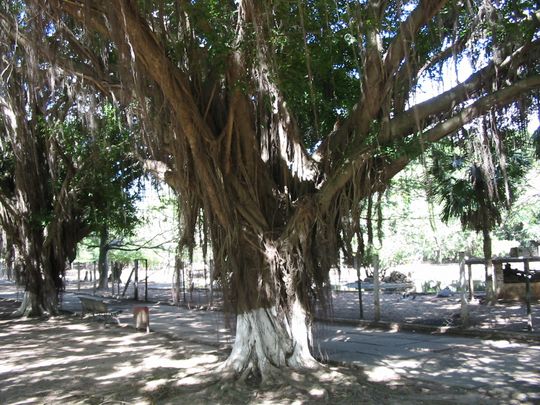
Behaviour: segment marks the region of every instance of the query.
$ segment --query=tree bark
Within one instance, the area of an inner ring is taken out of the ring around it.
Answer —
[[[100,238],[99,248],[98,267],[99,280],[98,289],[108,289],[108,280],[109,272],[108,259],[109,245],[108,241],[109,235],[108,230],[106,224],[101,228],[99,236]]]
[[[310,350],[310,346],[312,338],[310,325],[306,311],[298,299],[294,299],[290,309],[285,312],[276,306],[256,308],[237,315],[236,322],[236,337],[230,356],[222,366],[226,378],[234,376],[244,379],[259,379],[266,383],[273,381],[280,369],[287,367],[298,370],[313,369],[320,365],[313,357]]]
[[[44,249],[42,231],[39,229],[34,229],[28,233],[27,229],[22,233],[25,235],[27,250],[20,253],[22,261],[22,268],[24,271],[22,275],[25,289],[25,294],[21,305],[15,314],[19,316],[38,317],[48,314],[55,315],[58,310],[58,297],[59,289],[58,287],[61,283],[60,275],[64,271],[56,269],[57,262],[52,249]],[[58,270],[57,274],[53,273]]]

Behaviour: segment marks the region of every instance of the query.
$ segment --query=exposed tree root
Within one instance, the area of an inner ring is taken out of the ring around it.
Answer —
[[[312,357],[309,348],[309,329],[306,323],[305,313],[299,303],[294,303],[292,310],[293,314],[288,321],[279,317],[275,308],[260,308],[238,315],[237,319],[236,338],[229,358],[219,367],[218,371],[224,380],[237,380],[256,385],[274,385],[284,380],[286,376],[292,372],[318,370],[322,365]]]

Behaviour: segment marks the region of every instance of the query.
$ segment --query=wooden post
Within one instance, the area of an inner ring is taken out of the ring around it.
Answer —
[[[135,269],[131,269],[133,270],[131,271],[127,281],[124,287],[123,294],[122,292],[122,297],[126,295],[125,294],[130,283],[132,275],[133,275]]]
[[[144,259],[145,263],[145,302],[148,302],[148,270],[147,259]]]
[[[190,304],[194,303],[193,302],[193,291],[194,287],[193,278],[193,265],[194,264],[190,263],[188,269],[188,278],[190,297]]]
[[[137,258],[135,261],[134,274],[134,300],[138,300],[139,296],[138,298],[138,266],[139,262]]]
[[[501,297],[503,285],[504,285],[504,279],[502,263],[501,261],[496,261],[493,265],[493,278],[494,282],[493,284],[494,296],[494,300],[496,300]]]
[[[115,265],[114,261],[112,259],[109,263],[108,268],[108,276],[106,282],[107,282],[106,289],[108,289],[109,282],[108,281],[110,276],[111,281],[111,285],[112,295],[114,295],[114,290],[115,276],[116,276],[114,267]]]
[[[531,277],[529,265],[529,260],[525,258],[524,262],[524,266],[526,281],[525,279],[526,285],[526,291],[525,298],[526,302],[527,320],[527,327],[528,331],[533,331],[532,317],[531,308],[531,294],[530,277]]]
[[[207,271],[208,265],[206,256],[204,257],[203,268],[204,285],[204,289],[206,298],[206,304],[208,304],[208,297],[209,291],[207,281]]]
[[[467,301],[466,297],[467,283],[466,275],[465,270],[465,252],[459,252],[460,268],[460,280],[461,312],[461,322],[463,327],[468,327],[469,323],[469,313]]]
[[[93,295],[95,295],[96,290],[97,286],[96,275],[96,267],[97,263],[95,260],[93,263],[93,273],[94,277],[93,286]]]
[[[183,296],[184,303],[187,303],[186,293],[185,282],[185,267],[183,262],[180,262],[180,269],[182,278],[182,282]]]
[[[175,269],[174,273],[173,282],[172,295],[173,303],[178,306],[180,305],[180,269],[181,263],[177,255],[175,262]]]
[[[360,319],[364,319],[363,312],[363,304],[362,297],[361,280],[360,267],[359,262],[358,255],[355,255],[354,260],[354,266],[356,270],[357,274],[357,286],[358,290],[359,306],[359,311]]]
[[[373,290],[374,298],[374,321],[376,322],[380,321],[381,317],[380,310],[380,290],[379,267],[379,258],[376,253],[373,257],[373,265],[374,269],[373,274],[373,280],[374,286]]]
[[[214,261],[212,258],[209,262],[209,278],[210,282],[209,287],[210,290],[209,305],[211,308],[213,305],[213,290],[214,270]]]
[[[78,273],[77,280],[77,290],[80,291],[80,265],[78,262],[77,267],[77,275]]]
[[[122,270],[122,266],[119,262],[117,265],[116,282],[117,280],[117,293],[119,297],[120,295],[121,275]]]
[[[474,286],[472,274],[472,266],[469,262],[467,265],[468,269],[468,290],[469,294],[468,297],[469,301],[472,301],[474,297]]]

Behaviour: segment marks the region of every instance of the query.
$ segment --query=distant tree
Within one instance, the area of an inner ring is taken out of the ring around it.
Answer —
[[[531,244],[532,241],[540,241],[540,195],[537,191],[540,184],[539,180],[540,170],[539,162],[536,162],[527,174],[525,182],[520,185],[519,197],[515,204],[513,204],[508,214],[503,219],[501,226],[495,232],[500,239],[519,241],[520,245],[524,247]]]
[[[109,272],[108,265],[108,252],[112,249],[121,245],[123,239],[133,235],[134,230],[139,220],[137,215],[135,203],[140,197],[141,180],[143,175],[142,164],[134,153],[133,141],[133,133],[126,129],[126,124],[122,121],[118,111],[110,105],[105,105],[102,116],[99,121],[95,130],[98,135],[92,146],[97,152],[95,167],[99,169],[86,180],[85,185],[92,198],[87,208],[89,211],[88,216],[91,220],[90,226],[99,241],[98,271],[99,275],[99,288],[107,288]]]
[[[58,70],[38,63],[36,54],[23,49],[4,30],[0,30],[0,47],[3,57],[0,67],[0,185],[0,225],[6,234],[17,282],[25,288],[25,298],[18,312],[23,315],[40,315],[44,312],[57,313],[58,295],[63,286],[63,275],[67,264],[75,258],[77,243],[105,220],[116,227],[133,221],[134,214],[130,186],[141,172],[130,144],[131,138],[119,128],[119,124],[110,105],[101,102],[94,92],[89,92],[73,77],[60,76]],[[80,109],[90,112],[83,120]],[[19,18],[24,18],[22,14],[16,14]]]
[[[492,242],[491,233],[501,222],[503,215],[511,206],[517,197],[516,192],[531,164],[530,145],[527,134],[523,130],[517,131],[491,121],[485,118],[482,125],[470,127],[456,133],[433,147],[430,153],[431,161],[428,183],[430,196],[442,204],[441,218],[446,223],[455,218],[460,220],[463,229],[467,229],[482,233],[485,264],[486,283],[492,272]],[[496,121],[502,125],[503,120]]]
[[[74,160],[72,155],[67,155],[60,145],[61,139],[51,135],[44,111],[49,99],[36,92],[25,78],[21,68],[17,66],[0,80],[0,106],[2,113],[0,117],[0,141],[3,151],[2,166],[10,168],[3,173],[3,181],[0,190],[0,222],[13,244],[15,255],[15,266],[17,281],[25,287],[25,298],[19,312],[25,315],[40,315],[44,312],[56,313],[58,300],[57,294],[62,287],[62,278],[67,260],[74,260],[77,242],[89,232],[83,220],[83,213],[77,201],[73,186],[79,163]]]

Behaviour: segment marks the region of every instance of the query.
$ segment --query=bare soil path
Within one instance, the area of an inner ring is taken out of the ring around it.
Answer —
[[[180,338],[171,331],[146,333],[138,332],[128,326],[114,326],[66,315],[48,319],[11,319],[8,315],[16,305],[11,301],[0,299],[0,404],[253,404],[356,404],[360,403],[373,404],[533,404],[538,398],[534,393],[534,384],[526,389],[506,389],[494,380],[493,389],[472,389],[462,386],[415,378],[415,365],[392,360],[392,355],[380,354],[388,363],[386,369],[379,364],[343,366],[333,361],[314,373],[302,374],[294,373],[284,376],[282,382],[266,387],[258,387],[247,384],[220,381],[216,370],[228,351],[218,347]],[[331,341],[342,339],[348,341],[357,332],[340,329],[326,337]],[[524,370],[522,378],[537,378]],[[199,321],[195,315],[191,326],[196,328]],[[381,342],[381,336],[372,335],[375,341]],[[430,367],[429,362],[416,367]],[[370,350],[368,345],[362,350]]]

